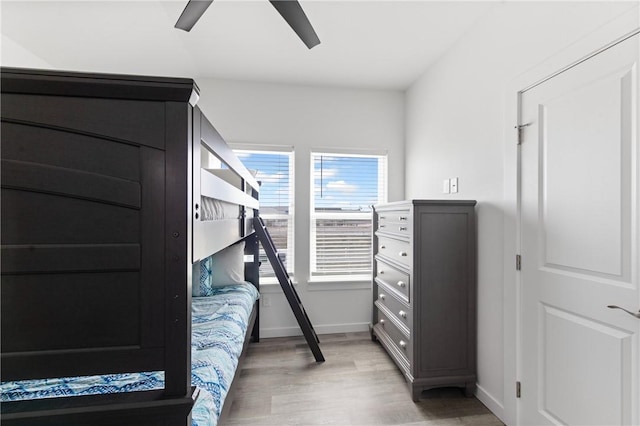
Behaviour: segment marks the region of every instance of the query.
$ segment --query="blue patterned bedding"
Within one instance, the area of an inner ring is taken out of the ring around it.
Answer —
[[[226,396],[237,366],[253,306],[259,295],[253,284],[244,284],[214,288],[213,296],[193,298],[192,307],[192,385],[202,389],[192,412],[193,426],[216,426]],[[0,383],[0,394],[2,402],[21,400],[149,390],[162,389],[164,385],[164,372],[144,372],[146,373],[114,374],[95,376],[21,381]]]

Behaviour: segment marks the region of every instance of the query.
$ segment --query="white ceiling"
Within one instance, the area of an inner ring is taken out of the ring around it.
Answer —
[[[302,0],[301,4],[321,40],[320,45],[309,51],[267,0],[215,0],[189,34],[173,27],[187,1],[15,1],[1,2],[1,34],[58,69],[85,71],[229,79],[320,85],[391,89],[405,89],[414,81],[496,3],[487,1],[379,1]],[[3,54],[3,65],[17,65]]]

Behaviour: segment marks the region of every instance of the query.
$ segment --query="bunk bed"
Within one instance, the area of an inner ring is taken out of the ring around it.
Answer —
[[[142,425],[215,424],[230,408],[238,365],[250,340],[258,341],[258,240],[252,225],[258,214],[259,185],[196,105],[200,91],[192,79],[96,74],[1,68],[2,195],[1,216],[1,413],[3,425],[65,424]],[[223,320],[234,330],[214,328],[213,320]],[[220,363],[232,369],[224,374]]]

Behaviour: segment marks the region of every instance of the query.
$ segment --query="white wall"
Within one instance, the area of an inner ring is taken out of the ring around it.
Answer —
[[[319,87],[284,85],[208,79],[196,79],[202,93],[198,105],[228,143],[242,143],[293,146],[295,157],[295,277],[298,291],[316,331],[323,333],[367,330],[370,321],[372,300],[370,282],[350,283],[309,283],[309,257],[310,153],[312,149],[341,149],[350,148],[388,151],[389,201],[401,200],[404,193],[404,97],[401,91],[354,90]],[[268,337],[301,334],[279,285],[268,287],[262,286],[263,298],[270,300],[271,306],[261,306],[261,336]]]
[[[7,67],[38,68],[52,68],[50,64],[23,47],[2,33],[0,46],[1,58],[1,65]]]
[[[515,423],[515,349],[504,344],[515,345],[515,336],[505,336],[504,329],[515,330],[515,310],[503,309],[503,298],[516,292],[504,291],[515,282],[503,282],[503,267],[508,268],[513,257],[510,253],[503,254],[504,186],[510,184],[504,180],[505,143],[513,143],[512,132],[505,131],[517,124],[507,122],[506,90],[517,76],[634,6],[633,2],[554,2],[512,2],[499,5],[480,21],[443,57],[409,88],[406,94],[406,198],[477,199],[478,206],[478,397],[507,423]],[[442,179],[459,177],[459,194],[442,194]],[[514,305],[517,300],[505,300],[506,306]],[[515,239],[515,235],[506,235],[507,240]]]

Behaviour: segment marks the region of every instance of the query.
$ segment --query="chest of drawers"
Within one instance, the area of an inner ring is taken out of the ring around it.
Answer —
[[[418,401],[423,390],[444,386],[462,386],[469,397],[474,393],[476,384],[476,240],[475,201],[410,200],[374,206],[373,277],[373,301],[372,338],[379,341],[403,373],[409,386],[413,400]]]

